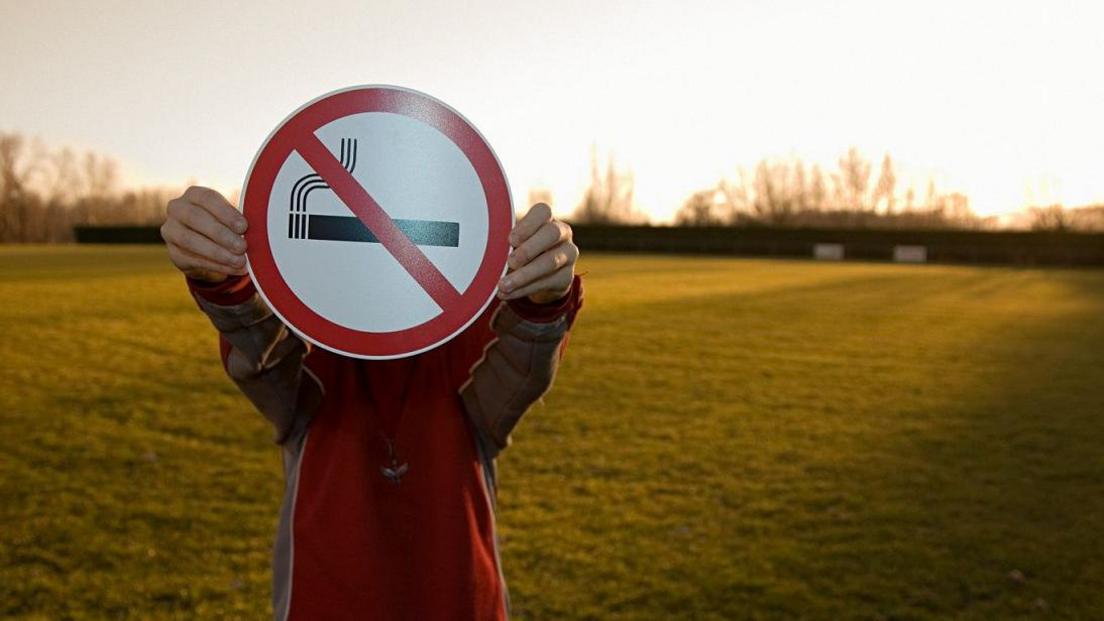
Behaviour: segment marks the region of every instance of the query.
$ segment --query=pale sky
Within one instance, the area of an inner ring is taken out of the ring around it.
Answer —
[[[0,2],[0,129],[41,137],[48,145],[96,150],[119,159],[128,183],[181,185],[193,181],[228,191],[240,187],[251,160],[268,133],[291,111],[324,92],[358,84],[395,84],[426,91],[457,109],[478,127],[499,155],[520,205],[532,186],[549,187],[561,215],[572,211],[588,181],[591,144],[635,172],[638,205],[658,221],[668,220],[688,195],[766,156],[796,156],[830,166],[852,144],[876,161],[888,150],[902,166],[905,177],[935,176],[942,188],[966,192],[981,215],[1015,211],[1030,202],[1104,203],[1104,35],[1104,2],[870,1],[616,2],[612,1],[502,2]]]

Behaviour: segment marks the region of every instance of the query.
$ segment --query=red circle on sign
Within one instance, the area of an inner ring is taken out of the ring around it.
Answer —
[[[358,86],[329,93],[309,102],[291,115],[273,131],[256,156],[247,175],[241,200],[242,210],[250,225],[246,235],[249,272],[258,290],[269,306],[286,324],[309,341],[336,353],[362,358],[383,359],[410,356],[433,348],[451,339],[474,321],[493,299],[498,280],[505,272],[509,249],[508,236],[513,224],[513,210],[505,175],[493,151],[475,128],[457,112],[442,102],[420,92],[393,86]],[[319,128],[340,118],[366,112],[389,112],[418,120],[440,131],[460,149],[474,168],[482,187],[488,212],[487,245],[474,278],[466,290],[453,297],[437,316],[419,325],[392,332],[372,332],[353,329],[327,319],[306,305],[292,290],[277,267],[270,244],[267,215],[273,186],[278,173],[291,153],[303,148]]]

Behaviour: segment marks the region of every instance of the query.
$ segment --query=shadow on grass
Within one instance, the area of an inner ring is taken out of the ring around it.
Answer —
[[[1019,618],[1048,613],[1063,618],[1088,618],[1104,609],[1104,498],[1099,482],[1104,470],[1104,330],[1104,280],[1099,272],[1038,272],[1055,289],[1069,294],[1053,300],[1054,308],[1025,311],[975,345],[991,355],[977,361],[978,372],[942,406],[917,413],[932,422],[891,437],[882,456],[846,473],[870,482],[864,514],[887,544],[895,536],[904,538],[884,547],[884,554],[867,558],[863,571],[873,579],[895,576],[892,591],[876,593],[856,588],[855,597],[879,602],[876,608],[885,618]],[[1052,300],[1034,300],[1046,307]]]
[[[504,468],[504,532],[520,536],[507,544],[507,573],[515,575],[522,617],[668,618],[1011,618],[1049,611],[1066,617],[1089,616],[1101,608],[1104,502],[1099,493],[1104,398],[1103,273],[939,268],[851,278],[760,293],[699,296],[638,306],[611,305],[617,314],[582,319],[559,385],[546,410],[531,413]],[[537,584],[558,578],[565,586],[531,599]],[[509,491],[519,478],[534,488]],[[532,460],[520,451],[539,451],[544,457]]]

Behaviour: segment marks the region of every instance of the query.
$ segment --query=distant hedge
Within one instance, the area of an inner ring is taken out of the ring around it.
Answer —
[[[720,254],[746,256],[811,257],[814,245],[820,243],[843,244],[846,259],[891,260],[895,245],[918,245],[927,247],[928,262],[989,264],[1095,266],[1104,265],[1104,233],[932,230],[845,230],[841,229],[626,226],[574,225],[576,243],[584,250],[640,252]],[[115,227],[80,226],[73,229],[78,243],[162,243],[158,228],[141,226]]]
[[[1001,231],[915,230],[771,228],[607,226],[574,226],[576,243],[584,250],[720,254],[750,256],[812,257],[814,244],[825,243],[843,244],[845,259],[892,260],[894,245],[926,246],[929,262],[1035,265],[1104,265],[1104,234],[1096,233]]]
[[[77,243],[103,244],[163,244],[159,227],[151,226],[74,226],[73,231]]]

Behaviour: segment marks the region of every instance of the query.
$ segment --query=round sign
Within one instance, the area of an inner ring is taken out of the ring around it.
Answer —
[[[496,155],[475,127],[451,107],[423,93],[395,86],[358,86],[322,95],[290,115],[269,136],[252,163],[243,188],[241,208],[250,225],[246,235],[249,273],[262,297],[285,324],[307,340],[333,352],[361,358],[384,359],[411,356],[443,344],[464,330],[492,301],[498,281],[505,272],[514,214],[506,178]]]

